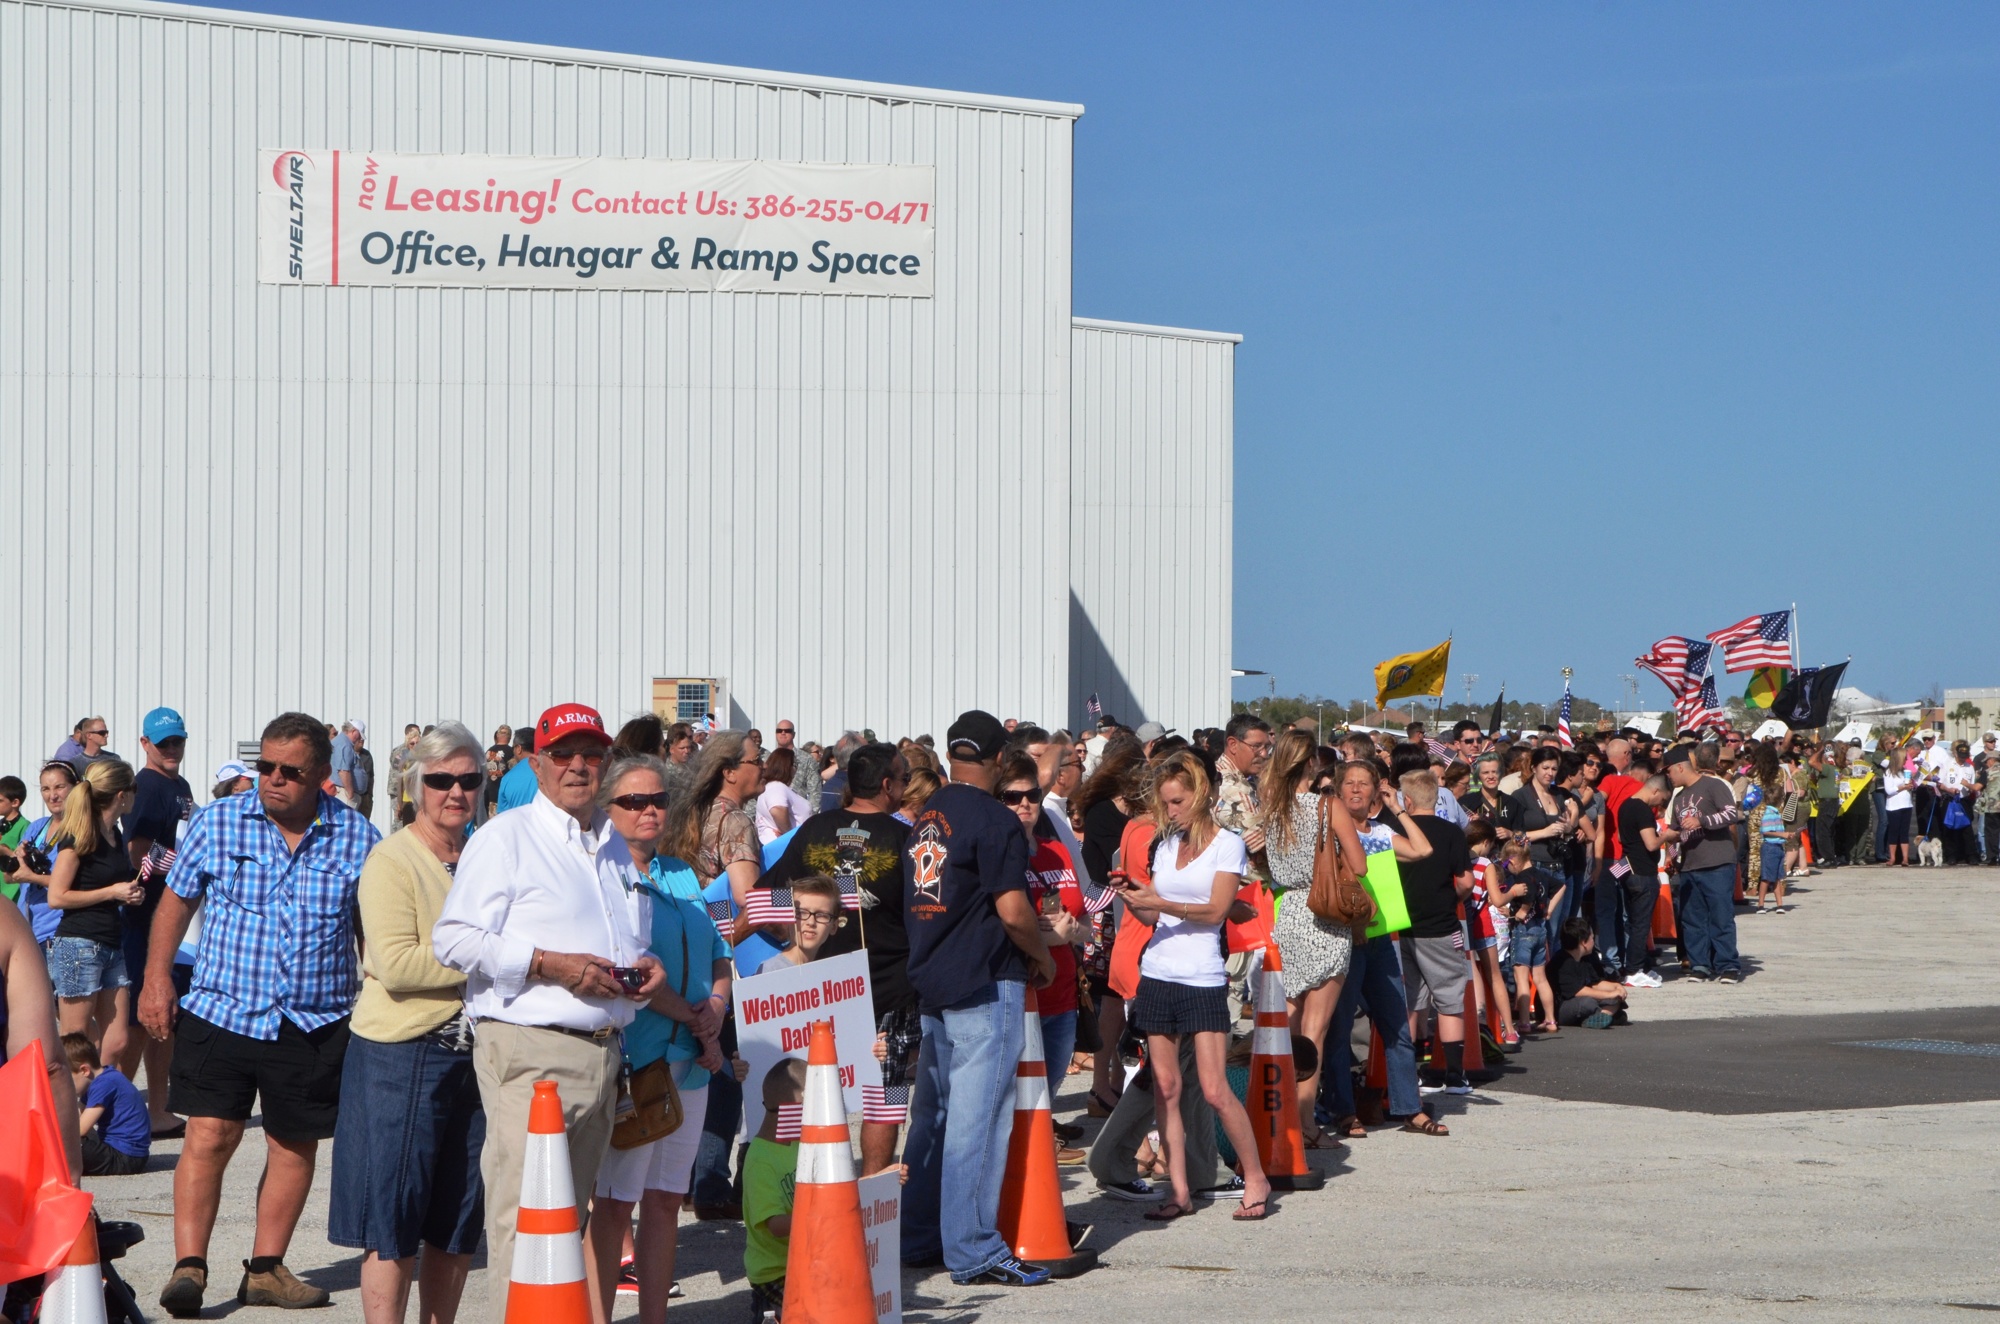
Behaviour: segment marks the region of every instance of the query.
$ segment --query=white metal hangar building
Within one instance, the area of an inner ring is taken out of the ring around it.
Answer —
[[[160,703],[185,714],[195,783],[285,708],[368,722],[379,751],[410,721],[522,722],[559,699],[596,703],[612,723],[646,708],[766,728],[793,717],[804,735],[937,733],[965,706],[1074,725],[1092,694],[1121,721],[1218,724],[1229,710],[1234,336],[1079,319],[1072,315],[1072,144],[1081,107],[145,3],[0,0],[0,491],[0,554],[20,622],[0,646],[0,769],[29,776],[81,716],[105,715],[113,749],[136,757],[140,715]]]

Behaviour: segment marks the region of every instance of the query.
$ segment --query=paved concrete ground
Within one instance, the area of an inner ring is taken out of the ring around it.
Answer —
[[[1490,1087],[1442,1105],[1454,1135],[1441,1140],[1380,1130],[1343,1153],[1315,1154],[1331,1177],[1324,1191],[1283,1197],[1269,1222],[1232,1225],[1225,1205],[1163,1228],[1141,1222],[1142,1207],[1097,1198],[1081,1173],[1066,1173],[1071,1218],[1091,1223],[1103,1266],[1080,1279],[1022,1293],[954,1288],[942,1273],[905,1276],[906,1317],[914,1321],[1183,1319],[1222,1312],[1248,1320],[1385,1317],[1448,1320],[1946,1320],[2000,1308],[2000,1213],[1992,1138],[2000,1131],[2000,1057],[1849,1045],[1886,1039],[2000,1045],[2000,870],[1844,870],[1810,880],[1793,914],[1741,921],[1749,978],[1739,987],[1680,983],[1634,996],[1635,1026],[1532,1043]],[[680,1269],[689,1297],[671,1312],[685,1324],[745,1324],[740,1227],[685,1223]],[[162,1146],[153,1172],[93,1182],[108,1215],[135,1218],[152,1236],[125,1264],[148,1309],[171,1264],[170,1146]],[[324,1242],[325,1163],[289,1262],[304,1276],[337,1291],[326,1321],[359,1321],[355,1260]],[[220,1267],[246,1255],[257,1165],[250,1142],[231,1179],[211,1260],[226,1283],[210,1316],[238,1313]],[[466,1318],[485,1320],[485,1272],[468,1289]],[[1064,1105],[1082,1103],[1082,1078],[1070,1077]]]

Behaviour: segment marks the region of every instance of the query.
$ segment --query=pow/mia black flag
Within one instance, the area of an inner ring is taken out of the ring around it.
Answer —
[[[1843,662],[1831,667],[1805,668],[1799,671],[1782,687],[1773,700],[1771,712],[1791,729],[1817,728],[1828,724],[1831,704],[1849,663]]]

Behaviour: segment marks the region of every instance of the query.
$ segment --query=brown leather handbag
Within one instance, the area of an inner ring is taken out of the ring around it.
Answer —
[[[669,1063],[662,1058],[625,1074],[616,1107],[610,1146],[621,1151],[635,1148],[674,1133],[684,1123],[684,1108]],[[682,955],[680,994],[685,999],[688,980],[689,946],[684,928],[681,935]]]
[[[1323,795],[1316,813],[1317,840],[1315,844],[1311,887],[1305,903],[1315,916],[1332,924],[1361,928],[1372,922],[1376,915],[1376,904],[1360,882],[1360,874],[1346,857],[1330,822],[1330,810]]]

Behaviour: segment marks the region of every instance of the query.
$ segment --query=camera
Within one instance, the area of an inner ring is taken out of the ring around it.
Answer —
[[[46,851],[37,844],[24,842],[17,849],[18,860],[34,873],[46,876],[52,872],[52,862]]]
[[[646,973],[643,969],[635,967],[613,967],[612,973],[629,993],[637,993],[644,984],[646,979]]]

